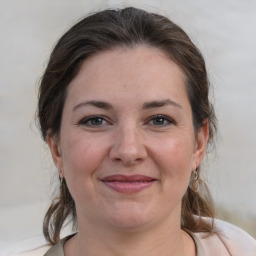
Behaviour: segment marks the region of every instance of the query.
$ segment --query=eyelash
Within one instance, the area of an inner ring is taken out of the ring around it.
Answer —
[[[166,124],[162,124],[158,125],[153,123],[152,125],[154,126],[158,126],[163,127],[168,126],[172,124],[176,125],[176,122],[172,119],[164,115],[157,115],[150,117],[149,121],[148,122],[148,123],[153,122],[155,121],[153,120],[161,119],[164,121],[162,122],[167,122],[165,121],[169,122]]]
[[[93,116],[90,116],[81,120],[78,124],[81,125],[85,125],[89,127],[101,127],[107,124],[111,124],[111,123],[107,121],[105,117],[101,115],[97,115]],[[176,125],[176,122],[172,119],[164,115],[153,115],[155,116],[151,116],[146,123],[147,124],[149,124],[153,126],[163,127],[168,126],[172,124]],[[158,119],[159,119],[164,123],[157,124],[153,123]],[[93,124],[92,122],[97,120],[98,118],[98,121],[101,120],[101,123],[99,124]],[[91,122],[90,124],[88,123]],[[104,122],[106,123],[103,123]]]
[[[99,119],[102,121],[100,122],[104,122],[104,121],[109,124],[110,124],[107,120],[106,122],[106,118],[104,116],[98,115],[94,115],[96,116],[90,116],[81,120],[80,122],[79,120],[79,125],[85,125],[91,127],[96,127],[100,126],[99,127],[104,125],[106,124],[102,124],[102,123],[98,125],[96,124],[90,124],[88,123],[96,120]]]

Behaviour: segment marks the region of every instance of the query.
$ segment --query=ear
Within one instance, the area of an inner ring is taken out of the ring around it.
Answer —
[[[52,135],[51,132],[47,132],[47,143],[51,152],[52,158],[55,165],[59,172],[59,174],[63,176],[63,161],[62,154],[60,146],[59,140],[56,135]]]
[[[197,133],[196,138],[194,151],[193,158],[193,170],[194,170],[199,166],[203,159],[207,146],[208,136],[209,132],[209,128],[208,121],[205,121],[203,126],[201,127]]]

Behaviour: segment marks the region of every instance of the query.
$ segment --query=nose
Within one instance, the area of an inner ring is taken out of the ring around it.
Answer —
[[[120,128],[115,132],[113,140],[114,142],[111,148],[110,153],[110,157],[113,161],[122,163],[124,165],[129,166],[134,165],[143,161],[147,156],[147,152],[143,137],[143,135],[136,129],[137,128],[125,126],[127,127]]]

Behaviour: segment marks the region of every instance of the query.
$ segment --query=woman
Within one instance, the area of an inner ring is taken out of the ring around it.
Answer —
[[[255,241],[246,233],[231,225],[214,219],[214,206],[208,189],[201,177],[200,165],[207,148],[213,141],[216,128],[216,122],[213,108],[208,99],[209,85],[204,60],[199,51],[181,28],[165,17],[133,8],[127,8],[119,10],[106,10],[92,15],[80,21],[65,33],[54,48],[40,86],[38,110],[38,116],[43,138],[48,144],[60,178],[60,196],[54,199],[45,217],[44,226],[44,234],[48,242],[52,245],[45,255],[81,256],[86,255],[182,255],[186,256],[221,255],[256,255]],[[60,240],[60,230],[69,217],[77,229],[75,233]]]

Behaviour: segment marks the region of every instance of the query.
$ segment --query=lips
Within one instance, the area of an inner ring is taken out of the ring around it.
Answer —
[[[107,176],[100,180],[106,185],[106,186],[118,192],[128,194],[137,193],[150,187],[155,183],[156,179],[153,178],[148,176],[140,175],[110,175],[112,176]]]

